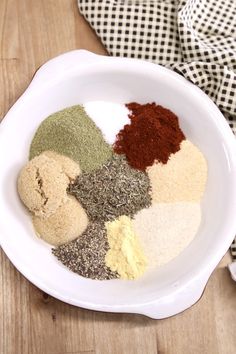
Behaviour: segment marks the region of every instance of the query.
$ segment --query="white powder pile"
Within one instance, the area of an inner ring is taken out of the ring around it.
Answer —
[[[180,150],[176,153],[171,155],[167,163],[168,164],[156,163],[147,169],[151,184],[152,190],[152,196],[153,202],[165,202],[194,201],[199,202],[204,192],[207,178],[207,164],[205,159],[200,150],[188,140],[184,140],[181,144]]]
[[[103,101],[90,101],[83,104],[84,109],[88,115],[101,130],[105,139],[109,144],[113,144],[116,140],[116,136],[120,130],[124,127],[125,124],[131,123],[128,117],[129,111],[124,104],[121,104]]]
[[[199,203],[189,202],[181,202],[179,203],[165,203],[155,204],[148,209],[144,209],[137,213],[133,221],[134,229],[139,238],[145,254],[148,260],[150,268],[163,265],[167,263],[181,253],[181,251],[185,249],[195,236],[199,227],[201,219],[201,209]]]

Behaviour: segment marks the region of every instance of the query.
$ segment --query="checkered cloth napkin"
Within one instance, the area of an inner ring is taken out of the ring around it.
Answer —
[[[110,0],[78,0],[79,10],[87,20],[100,38],[110,55],[144,59],[163,65],[177,72],[201,88],[216,104],[227,119],[232,130],[236,134],[236,0]],[[236,238],[231,247],[232,258],[236,261]],[[236,263],[234,261],[232,272],[236,272]]]

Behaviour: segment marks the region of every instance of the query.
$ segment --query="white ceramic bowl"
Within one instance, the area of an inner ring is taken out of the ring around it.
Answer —
[[[235,140],[223,116],[210,99],[199,89],[177,74],[160,66],[139,60],[105,57],[78,50],[61,55],[43,65],[36,74],[27,90],[9,111],[0,127],[0,240],[2,248],[19,271],[34,284],[49,294],[68,303],[86,308],[104,311],[139,313],[155,318],[163,318],[179,313],[193,304],[199,299],[210,275],[229,247],[236,231],[236,145]],[[21,167],[26,163],[31,139],[40,122],[50,114],[66,107],[92,100],[103,100],[121,103],[135,101],[142,103],[154,101],[170,109],[178,115],[182,129],[188,138],[201,149],[207,159],[209,172],[206,191],[202,204],[202,222],[198,233],[192,243],[175,259],[168,264],[152,272],[148,272],[140,279],[133,281],[112,280],[108,281],[96,281],[83,278],[69,271],[52,256],[48,245],[35,236],[29,215],[22,205],[17,195],[16,186],[17,175]]]

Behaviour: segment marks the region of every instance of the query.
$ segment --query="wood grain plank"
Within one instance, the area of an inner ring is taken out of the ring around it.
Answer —
[[[218,350],[220,354],[234,354],[236,351],[236,283],[231,280],[228,270],[229,269],[223,268],[219,269],[215,272],[214,287],[207,289],[208,293],[213,292],[214,296],[214,308],[213,310],[215,313],[216,331],[216,335],[218,340]]]
[[[204,295],[200,301],[201,305],[197,304],[187,311],[179,315],[157,324],[157,334],[159,346],[161,353],[175,354],[179,354],[191,352],[195,354],[205,354],[210,353],[219,354],[216,332],[216,326],[214,316],[213,293],[209,293],[208,296]]]
[[[19,58],[19,39],[18,16],[18,2],[14,0],[1,0],[0,3],[0,59],[14,59]]]
[[[29,298],[31,306],[30,307],[30,318],[31,322],[30,335],[30,346],[32,349],[32,354],[72,353],[76,353],[81,351],[92,352],[94,347],[93,328],[93,312],[77,308],[63,303],[44,293],[32,285],[30,285],[29,293],[30,292]]]
[[[16,100],[19,96],[21,92],[21,85],[19,77],[19,73],[20,69],[19,60],[12,59],[12,60],[0,60],[0,93],[1,91],[0,98],[0,122],[6,113]]]
[[[95,348],[96,354],[127,354],[125,353],[134,354],[154,354],[159,353],[157,350],[157,344],[155,331],[156,321],[140,315],[120,314],[94,313],[94,326]]]
[[[109,354],[112,353],[127,353],[127,347],[131,353],[139,353],[179,354],[187,353],[202,354],[234,354],[236,346],[235,330],[236,320],[236,285],[230,278],[226,268],[218,268],[213,274],[200,301],[189,309],[178,315],[164,320],[156,321],[138,315],[102,314],[96,313],[94,326],[95,332],[95,342],[96,354],[105,353]]]
[[[102,54],[106,53],[104,49],[92,30],[79,13],[75,1],[61,0],[56,2],[53,0],[43,0],[34,2],[32,7],[32,0],[22,0],[19,12],[20,20],[20,41],[22,50],[21,57],[26,64],[37,68],[45,62],[55,56],[67,51],[81,48],[92,49],[96,52]],[[27,18],[23,17],[26,12],[28,14]],[[31,28],[35,28],[34,32]]]
[[[28,335],[30,330],[29,301],[29,291],[28,293],[29,284],[27,280],[15,269],[5,255],[1,249],[0,252],[0,287],[1,291],[0,302],[0,311],[1,315],[0,330],[0,353],[3,354],[17,353],[21,354],[30,353],[29,346]]]
[[[79,12],[76,4],[73,3],[74,7],[75,27],[75,32],[76,48],[79,48],[88,50],[101,55],[107,55],[107,52],[103,46],[93,30],[89,25],[84,19],[82,15]]]
[[[232,257],[230,251],[228,251],[225,255],[220,262],[218,266],[220,268],[224,268],[228,266],[232,261]]]
[[[236,314],[236,286],[230,278],[226,268],[218,268],[212,275],[203,295],[199,302],[186,311],[178,315],[163,321],[158,321],[156,325],[160,353],[177,354],[187,353],[202,354],[234,354],[236,346],[235,329],[236,322],[235,318]],[[221,330],[224,326],[224,331]]]

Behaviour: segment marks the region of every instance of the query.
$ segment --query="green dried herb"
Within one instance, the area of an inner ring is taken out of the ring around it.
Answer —
[[[29,158],[31,159],[46,150],[51,150],[63,155],[65,155],[78,162],[82,171],[91,171],[99,167],[109,159],[112,157],[112,149],[105,141],[100,130],[85,112],[82,106],[77,105],[55,113],[50,116],[43,121],[37,130],[31,144]]]
[[[117,278],[119,277],[118,273],[111,271],[109,267],[106,266],[105,261],[105,256],[109,248],[105,227],[103,223],[91,223],[87,228],[83,234],[77,239],[66,244],[58,247],[52,250],[52,253],[66,266],[71,270],[76,273],[84,277],[94,279],[104,280]]]
[[[151,205],[150,188],[150,182],[146,173],[136,170],[129,166],[124,156],[115,154],[112,159],[103,165],[102,167],[91,173],[83,173],[79,175],[74,183],[69,185],[68,191],[77,198],[85,209],[91,221],[105,221],[112,220],[122,215],[132,216],[138,211]]]

